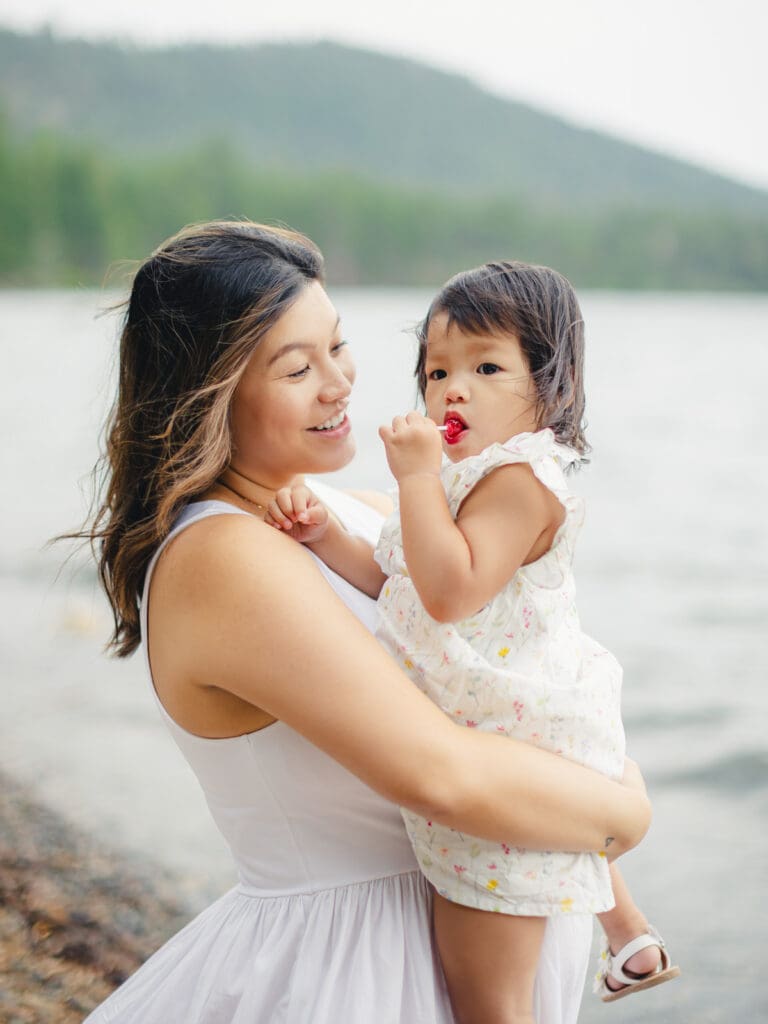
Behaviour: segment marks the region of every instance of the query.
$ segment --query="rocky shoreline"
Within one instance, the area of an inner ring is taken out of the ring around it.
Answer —
[[[193,914],[179,895],[179,887],[171,873],[147,861],[141,862],[101,845],[34,800],[14,779],[0,773],[0,1024],[77,1024]]]

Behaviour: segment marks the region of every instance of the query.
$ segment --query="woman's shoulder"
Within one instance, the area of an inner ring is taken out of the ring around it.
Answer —
[[[172,548],[193,557],[198,553],[200,557],[218,557],[232,546],[249,548],[255,545],[261,548],[290,540],[282,532],[265,524],[261,518],[251,513],[222,501],[191,503],[177,519],[164,545],[164,554]],[[228,564],[227,573],[236,567]],[[293,546],[301,548],[295,541],[290,541]]]
[[[356,491],[351,489],[345,493],[365,505],[369,507],[382,516],[387,517],[392,513],[394,506],[392,498],[387,494],[383,492],[368,490]]]
[[[381,530],[383,519],[392,512],[392,502],[385,494],[371,490],[341,490],[315,478],[308,478],[306,484],[333,513],[349,533],[362,537],[371,544],[375,544]]]
[[[161,551],[152,575],[153,598],[158,591],[166,592],[185,605],[216,606],[225,596],[229,605],[244,588],[252,597],[254,587],[275,590],[295,585],[296,576],[317,571],[312,559],[302,545],[254,516],[222,501],[205,505],[222,505],[218,508],[197,509],[191,504],[177,521]]]

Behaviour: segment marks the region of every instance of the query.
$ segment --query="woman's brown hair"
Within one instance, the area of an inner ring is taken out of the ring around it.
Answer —
[[[115,623],[109,645],[118,656],[130,655],[140,643],[139,602],[146,570],[155,548],[167,534],[184,505],[207,492],[231,458],[229,415],[232,396],[256,345],[311,281],[323,281],[323,256],[310,240],[293,231],[246,222],[216,222],[187,228],[163,243],[139,268],[133,281],[120,341],[118,393],[107,424],[106,450],[95,472],[103,471],[105,487],[90,528],[80,534],[91,541]]]
[[[424,396],[426,385],[425,371],[427,340],[430,323],[439,314],[447,314],[448,328],[454,323],[467,334],[507,334],[516,336],[527,359],[537,392],[537,420],[539,428],[550,427],[559,441],[570,446],[584,457],[590,449],[584,434],[584,416],[585,400],[583,383],[584,327],[581,311],[573,289],[566,278],[550,268],[513,261],[497,261],[460,273],[448,281],[433,300],[425,318],[415,330],[419,344],[416,373],[420,395]]]

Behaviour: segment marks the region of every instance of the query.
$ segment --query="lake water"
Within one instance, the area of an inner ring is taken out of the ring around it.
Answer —
[[[616,653],[625,667],[624,707],[629,749],[645,770],[655,808],[654,824],[643,846],[622,861],[639,903],[662,931],[684,971],[683,979],[606,1007],[586,996],[582,1022],[706,1024],[768,1021],[768,996],[763,961],[768,939],[768,548],[764,521],[768,504],[768,296],[642,295],[592,292],[582,296],[588,335],[587,399],[592,462],[576,481],[589,506],[576,567],[583,627]],[[37,794],[74,821],[113,843],[179,869],[183,890],[195,906],[229,886],[233,876],[196,786],[158,717],[138,658],[120,664],[100,654],[110,623],[91,570],[60,569],[62,551],[42,548],[46,538],[78,523],[87,507],[83,481],[96,455],[99,428],[110,398],[117,326],[114,316],[95,317],[113,298],[99,292],[1,292],[0,477],[4,484],[0,546],[0,652],[4,704],[0,730],[0,767],[32,785]],[[351,410],[360,456],[336,479],[346,485],[386,487],[390,482],[376,433],[378,424],[413,405],[412,340],[405,330],[424,313],[429,295],[419,291],[340,290],[332,293],[359,366],[358,386]]]

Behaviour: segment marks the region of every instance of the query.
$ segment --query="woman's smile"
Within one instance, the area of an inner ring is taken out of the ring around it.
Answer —
[[[352,428],[346,413],[346,408],[343,408],[339,413],[317,426],[309,428],[312,431],[334,436],[342,436]]]

